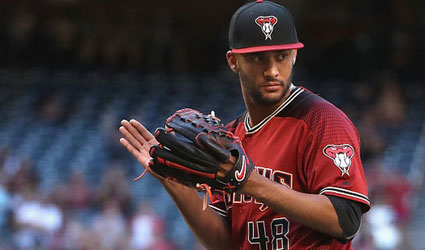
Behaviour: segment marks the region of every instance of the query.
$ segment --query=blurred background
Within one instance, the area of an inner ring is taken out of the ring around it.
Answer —
[[[39,0],[35,1],[1,0],[0,8],[0,249],[117,249],[194,250],[203,249],[193,236],[168,195],[156,180],[148,175],[136,183],[131,180],[143,171],[136,161],[119,144],[118,128],[122,119],[137,118],[152,131],[163,124],[166,118],[179,108],[190,107],[206,112],[213,110],[225,122],[229,122],[244,110],[237,77],[228,69],[225,59],[228,26],[232,13],[246,1],[185,1]],[[354,248],[361,250],[422,249],[425,232],[425,188],[423,183],[425,163],[425,95],[423,60],[425,53],[425,2],[410,0],[298,1],[277,1],[293,11],[299,38],[306,46],[299,51],[293,82],[308,88],[326,98],[347,113],[359,130],[362,142],[362,156],[372,208],[364,217],[360,232],[354,240]]]

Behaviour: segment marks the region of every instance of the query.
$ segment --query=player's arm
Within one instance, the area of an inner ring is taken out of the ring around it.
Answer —
[[[344,237],[340,240],[343,242],[347,242],[353,239],[358,232],[360,227],[362,213],[364,209],[364,205],[358,202],[351,200],[331,195],[325,195],[329,198],[333,205],[337,214],[341,228],[342,228],[344,233]]]
[[[229,225],[223,218],[210,208],[202,210],[202,200],[195,190],[186,186],[177,183],[172,181],[166,181],[163,185],[175,202],[178,208],[189,226],[201,243],[209,249],[226,250],[231,248],[231,230]]]
[[[195,190],[171,181],[167,181],[163,178],[150,171],[148,171],[161,182],[176,204],[189,226],[201,242],[210,249],[230,249],[231,245],[231,233],[228,224],[210,208],[202,212],[202,200]],[[151,146],[158,144],[155,138],[142,124],[135,120],[123,120],[119,129],[123,136],[120,140],[121,144],[132,154],[145,169],[149,169],[149,162],[151,158],[149,154],[149,150]]]
[[[329,235],[344,241],[347,239],[346,234],[341,226],[337,213],[333,204],[327,196],[323,195],[302,193],[291,189],[270,180],[260,175],[255,170],[253,172],[245,184],[239,192],[249,195],[268,206],[275,211],[282,214],[302,224],[315,230]]]

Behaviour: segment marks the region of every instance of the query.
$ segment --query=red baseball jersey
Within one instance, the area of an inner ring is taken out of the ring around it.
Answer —
[[[340,110],[324,99],[300,87],[294,87],[286,101],[277,109],[256,126],[249,126],[249,114],[246,112],[228,125],[229,129],[239,137],[247,153],[256,165],[256,171],[265,177],[300,192],[315,194],[332,195],[356,201],[364,204],[364,211],[368,210],[370,205],[367,195],[367,187],[360,157],[360,144],[358,132],[347,116]],[[308,228],[272,210],[260,202],[246,195],[235,194],[229,195],[215,194],[210,206],[218,213],[226,218],[232,229],[233,248],[245,250],[288,249],[352,249],[351,242],[344,244],[331,237]]]

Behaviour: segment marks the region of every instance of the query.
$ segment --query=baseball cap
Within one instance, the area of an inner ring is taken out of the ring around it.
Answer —
[[[229,45],[233,53],[249,53],[273,50],[295,49],[305,47],[298,39],[292,15],[286,8],[278,4],[268,1],[257,0],[257,1],[247,3],[240,7],[234,14],[231,19],[229,30]]]

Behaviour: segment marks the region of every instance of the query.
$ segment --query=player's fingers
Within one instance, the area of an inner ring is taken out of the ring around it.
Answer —
[[[131,119],[129,123],[136,129],[143,139],[144,141],[143,145],[148,152],[151,146],[159,144],[159,143],[156,139],[141,123],[134,119]],[[141,138],[138,138],[138,140],[141,140]]]
[[[121,137],[120,142],[137,158],[138,158],[142,157],[143,159],[141,160],[145,161],[149,160],[151,158],[149,154],[149,148],[142,147],[141,146],[136,147],[130,143],[128,139],[122,138]],[[137,141],[133,141],[134,144],[140,145]],[[141,148],[139,148],[137,147],[141,147]]]
[[[126,120],[122,120],[121,123],[134,138],[142,145],[147,144],[148,142],[138,129],[134,127],[131,123]],[[146,145],[145,148],[146,146],[150,147],[150,145]]]
[[[120,142],[136,159],[140,162],[143,167],[147,168],[149,163],[150,158],[151,158],[149,154],[145,152],[141,152],[134,147],[128,140],[124,138],[120,138]]]
[[[122,125],[119,129],[119,130],[129,144],[133,147],[140,152],[147,149],[142,144],[147,142],[139,141],[134,135],[134,134],[129,131],[130,130],[123,126]]]
[[[134,119],[131,119],[130,122],[130,124],[138,130],[138,131],[146,141],[151,142],[151,144],[158,144],[158,143],[155,138],[141,123]]]
[[[121,139],[119,140],[122,145],[131,153],[135,156],[137,157],[140,153],[141,154],[134,146],[129,143],[127,139],[123,138],[119,138]]]

